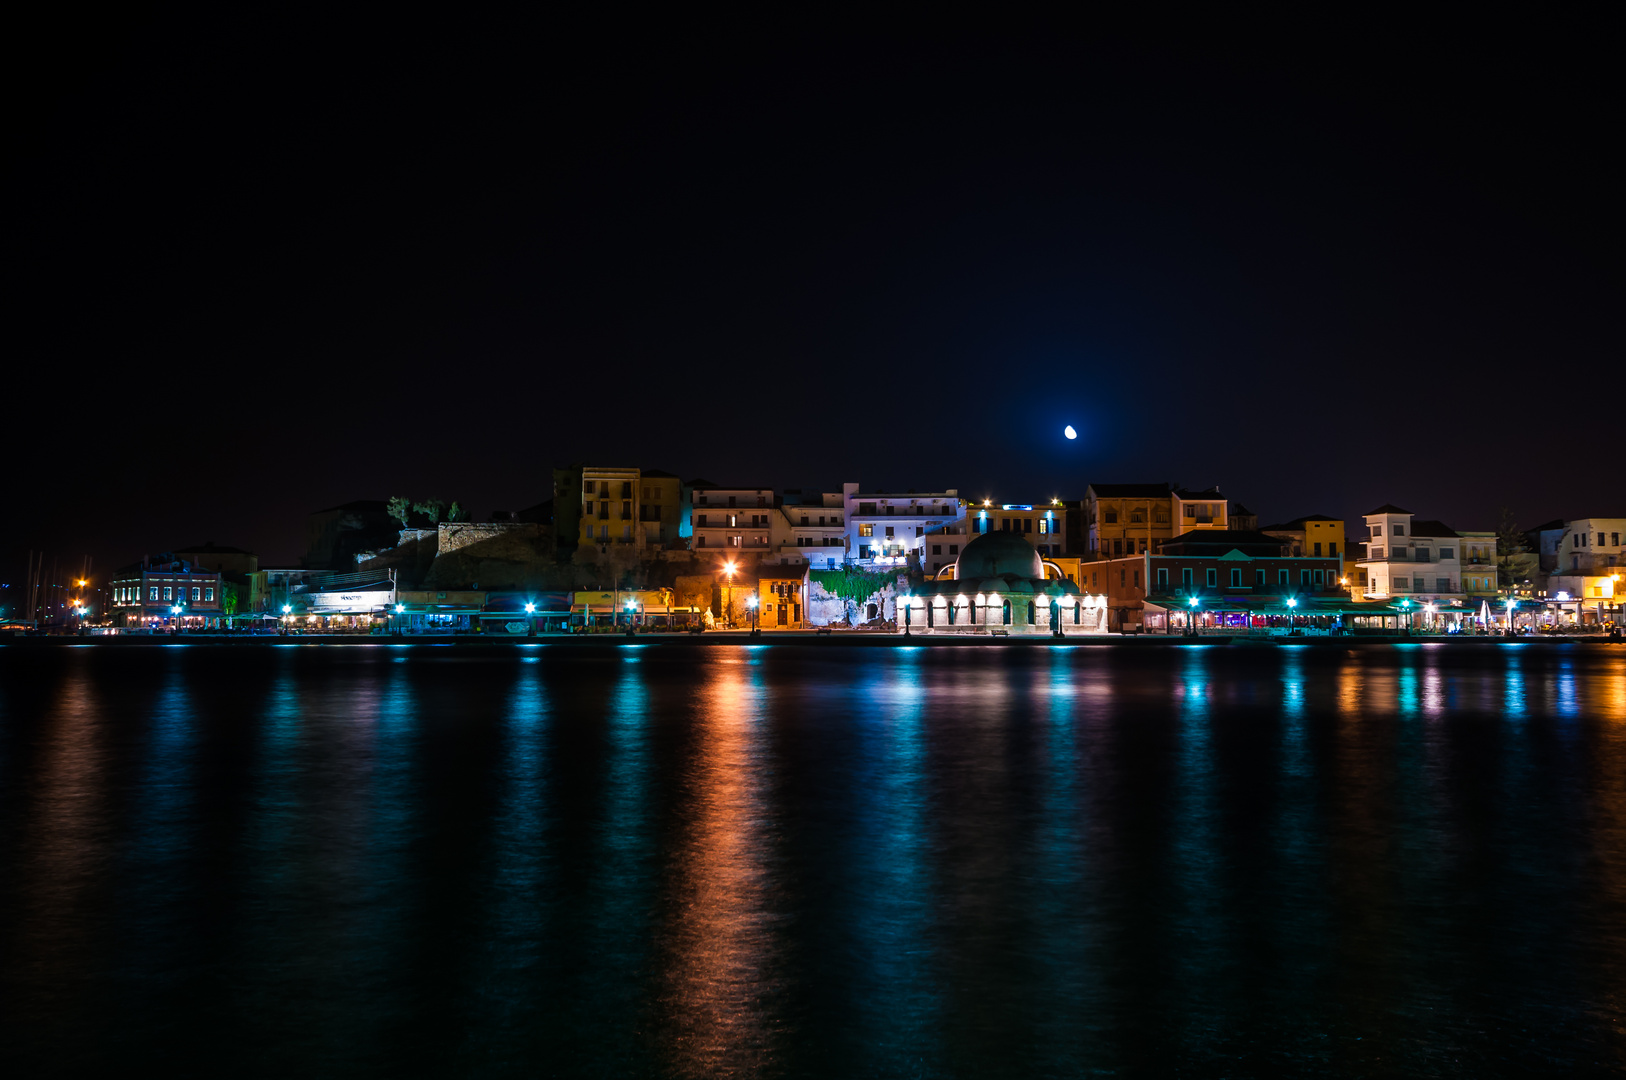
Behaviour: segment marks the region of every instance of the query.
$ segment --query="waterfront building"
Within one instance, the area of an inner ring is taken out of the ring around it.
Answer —
[[[1621,543],[1626,536],[1626,518],[1576,518],[1565,523],[1552,545],[1553,569],[1546,581],[1546,594],[1555,611],[1579,624],[1621,623],[1622,578],[1626,571],[1626,547]]]
[[[467,589],[421,590],[400,590],[395,597],[395,603],[383,613],[386,622],[397,632],[405,634],[439,634],[472,632],[478,625],[489,595],[489,590]]]
[[[1046,564],[1032,543],[1013,531],[998,530],[971,537],[951,567],[913,587],[898,600],[897,631],[932,635],[971,634],[1030,636],[1105,634],[1105,597],[1086,595],[1077,584],[1067,580],[1053,564]]]
[[[935,574],[949,561],[948,555],[925,555],[929,548],[960,547],[966,540],[966,506],[955,489],[933,492],[861,492],[858,482],[843,484],[843,514],[846,520],[846,549],[851,560],[865,567],[903,566],[912,558],[925,572]]]
[[[1180,616],[1170,623],[1165,616],[1188,609],[1211,612],[1283,614],[1292,609],[1285,601],[1293,599],[1297,605],[1337,599],[1341,593],[1342,557],[1330,555],[1294,555],[1292,541],[1262,532],[1195,530],[1158,543],[1156,551],[1081,564],[1081,588],[1105,593],[1111,629],[1132,633],[1142,629],[1164,631],[1183,626]]]
[[[683,529],[683,484],[677,476],[658,470],[642,470],[636,467],[574,465],[554,470],[554,539],[562,555],[583,546],[597,547],[602,555],[614,548],[628,548],[640,554],[680,546]]]
[[[1500,594],[1497,569],[1497,537],[1494,531],[1458,531],[1458,555],[1461,571],[1462,591],[1473,599],[1493,599]]]
[[[842,493],[807,493],[788,488],[782,495],[777,512],[771,517],[770,547],[780,562],[806,561],[811,567],[825,569],[840,567],[847,559],[844,499]]]
[[[749,488],[712,485],[698,479],[692,486],[692,513],[691,526],[694,552],[757,561],[772,551],[774,515],[779,503],[772,487]]]
[[[1229,504],[1216,487],[1200,491],[1177,489],[1169,484],[1090,484],[1086,491],[1085,513],[1088,538],[1087,557],[1104,559],[1143,554],[1155,549],[1157,542],[1196,529],[1229,529]]]
[[[991,498],[967,510],[966,522],[972,536],[996,531],[1018,534],[1033,545],[1043,559],[1067,554],[1067,509],[1060,499],[1053,498],[1047,502],[1035,504],[1007,503],[994,504]]]
[[[804,562],[760,563],[757,568],[758,625],[763,629],[802,629],[808,626],[807,613],[810,564]]]
[[[1365,556],[1359,566],[1367,571],[1366,599],[1384,599],[1406,597],[1426,605],[1464,601],[1467,595],[1461,587],[1460,536],[1442,522],[1415,518],[1411,512],[1389,503],[1363,514],[1369,535]]]
[[[223,581],[220,571],[209,570],[169,553],[155,558],[128,565],[114,573],[108,583],[112,623],[121,628],[218,629],[224,609]]]

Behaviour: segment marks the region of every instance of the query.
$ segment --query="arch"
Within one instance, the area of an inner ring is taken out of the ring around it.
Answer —
[[[1063,581],[1067,580],[1065,572],[1060,568],[1058,564],[1048,560],[1043,560],[1042,564],[1045,570],[1045,579],[1050,580],[1059,580]],[[1049,573],[1054,570],[1054,577]]]

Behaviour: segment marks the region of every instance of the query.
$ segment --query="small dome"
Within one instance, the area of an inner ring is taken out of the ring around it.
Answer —
[[[1034,579],[1043,577],[1042,561],[1036,549],[1019,535],[1006,532],[990,532],[977,537],[965,546],[956,563],[956,577],[960,580],[1008,575],[1020,578]]]

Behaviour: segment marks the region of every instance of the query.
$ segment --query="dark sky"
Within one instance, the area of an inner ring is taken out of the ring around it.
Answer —
[[[839,36],[721,23],[675,32],[545,24],[299,25],[239,22],[46,28],[14,45],[37,65],[14,98],[20,225],[12,248],[6,578],[14,581],[28,547],[109,567],[151,551],[207,540],[256,549],[268,565],[297,560],[310,510],[399,492],[459,500],[479,515],[547,498],[550,467],[574,460],[636,464],[730,484],[943,488],[1009,501],[1079,496],[1089,481],[1213,483],[1270,519],[1396,503],[1463,528],[1493,528],[1504,504],[1524,522],[1626,509],[1622,483],[1618,64],[1571,41],[1365,40],[1309,34],[1301,44],[1103,39],[1051,26],[1024,36]]]

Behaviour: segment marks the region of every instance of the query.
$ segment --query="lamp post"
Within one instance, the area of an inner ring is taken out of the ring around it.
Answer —
[[[1412,616],[1411,611],[1411,603],[1409,599],[1403,600],[1401,604],[1406,623],[1405,630],[1406,636],[1409,636],[1412,628],[1411,620]]]
[[[176,603],[171,609],[172,615],[176,618],[175,632],[178,636],[183,630],[181,618],[183,612],[183,605]]]
[[[1289,636],[1298,635],[1300,632],[1296,626],[1294,620],[1294,614],[1296,610],[1297,602],[1296,597],[1289,597],[1285,600],[1285,604],[1289,611],[1288,617],[1289,621]]]
[[[629,596],[625,602],[625,607],[628,613],[628,627],[626,631],[626,636],[631,637],[635,636],[635,622],[636,602],[634,597]]]
[[[280,621],[281,632],[282,636],[288,636],[288,618],[291,613],[291,605],[284,604],[282,608],[282,613],[283,617]]]
[[[913,596],[904,598],[903,603],[904,607],[905,637],[911,636],[911,630],[913,603]]]
[[[1198,632],[1196,624],[1197,612],[1199,605],[1199,599],[1194,596],[1189,598],[1188,603],[1190,610],[1188,617],[1188,625],[1187,632],[1189,636],[1198,636]]]
[[[1508,621],[1507,636],[1513,636],[1515,632],[1515,616],[1517,601],[1515,597],[1510,596],[1505,600],[1506,616]]]
[[[751,636],[755,637],[760,636],[760,628],[758,624],[759,597],[754,594],[748,598],[747,603],[749,609],[751,613],[752,623]]]
[[[535,604],[532,602],[528,602],[524,605],[524,609],[527,616],[527,637],[534,637],[536,633],[534,618]]]

